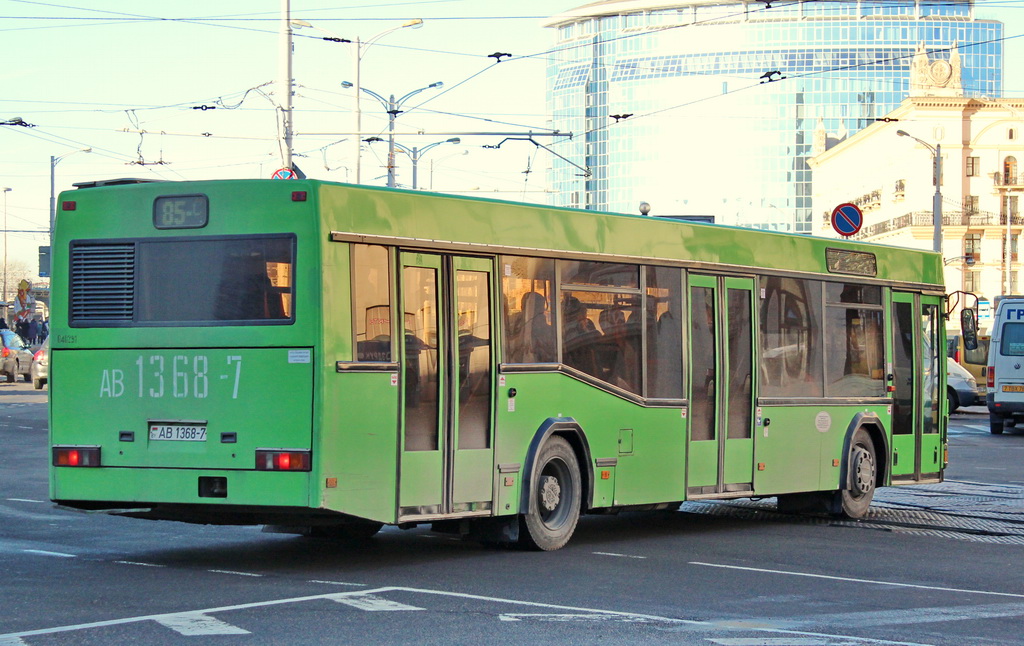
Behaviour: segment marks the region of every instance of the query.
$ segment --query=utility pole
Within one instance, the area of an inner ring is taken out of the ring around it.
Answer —
[[[281,9],[281,14],[279,65],[279,83],[281,90],[280,104],[281,120],[280,128],[282,168],[292,169],[292,137],[292,35],[290,13],[290,0],[282,0]]]

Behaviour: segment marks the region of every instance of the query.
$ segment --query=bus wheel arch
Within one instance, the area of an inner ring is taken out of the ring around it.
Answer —
[[[842,455],[839,488],[835,493],[833,514],[854,519],[863,517],[867,512],[876,489],[884,485],[888,477],[888,447],[881,422],[875,415],[867,413],[859,413],[852,421],[846,434]]]
[[[550,418],[538,429],[530,446],[523,474],[520,502],[520,540],[525,546],[547,551],[560,548],[568,541],[574,531],[580,514],[592,505],[593,479],[588,442],[582,428],[571,418]]]

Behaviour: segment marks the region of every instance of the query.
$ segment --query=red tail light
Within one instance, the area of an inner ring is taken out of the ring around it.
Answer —
[[[989,390],[994,389],[995,383],[995,373],[994,366],[988,366],[986,373],[987,375],[987,386]]]
[[[3,348],[0,352],[0,357],[6,358],[10,355],[10,351],[7,347],[3,347]]]
[[[41,361],[43,355],[43,351],[42,350],[38,350],[33,356],[33,360],[39,362],[37,361]]]
[[[956,363],[960,363],[960,350],[955,350],[953,358]]]
[[[79,467],[97,467],[101,466],[100,447],[96,446],[55,446],[52,450],[52,466]]]
[[[310,452],[305,450],[269,449],[261,449],[256,451],[256,470],[302,471],[311,471],[311,457]]]

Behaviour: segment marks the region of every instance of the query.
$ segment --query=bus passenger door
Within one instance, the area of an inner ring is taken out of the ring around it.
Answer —
[[[689,431],[687,481],[688,497],[736,492],[752,491],[753,479],[753,441],[752,437],[753,389],[753,279],[704,276],[690,274],[690,354]]]
[[[492,379],[493,373],[491,260],[422,253],[402,253],[401,303],[405,330],[402,355],[403,384],[402,443],[399,479],[399,520],[476,512],[489,516],[492,487]]]
[[[893,377],[892,444],[892,478],[894,482],[913,482],[937,480],[942,466],[942,445],[940,417],[940,407],[944,393],[941,370],[944,353],[944,339],[939,338],[940,298],[935,296],[922,296],[917,294],[892,292],[892,373]]]

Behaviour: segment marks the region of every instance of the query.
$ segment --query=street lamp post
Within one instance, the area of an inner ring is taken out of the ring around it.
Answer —
[[[7,296],[7,289],[8,285],[7,280],[7,260],[8,256],[7,243],[7,195],[12,189],[8,187],[3,187],[2,190],[4,198],[3,215],[4,237],[3,235],[4,251],[3,276],[3,298],[4,306],[3,319],[6,323],[8,309]]]
[[[423,23],[423,19],[417,18],[408,21],[398,26],[390,28],[379,33],[364,41],[357,37],[353,41],[339,37],[332,32],[322,29],[302,20],[290,20],[292,26],[313,28],[330,35],[326,40],[344,43],[352,43],[355,47],[353,58],[354,83],[350,83],[345,87],[355,87],[353,112],[355,124],[353,134],[355,165],[355,184],[361,184],[361,108],[360,104],[361,80],[361,60],[367,49],[385,35],[406,27],[419,28]]]
[[[461,138],[454,137],[449,139],[429,144],[421,148],[413,147],[408,147],[393,141],[389,142],[389,146],[399,149],[410,156],[412,168],[412,187],[415,191],[418,187],[418,162],[426,152],[437,146],[447,143],[457,144],[461,143]]]
[[[55,167],[60,161],[69,156],[79,152],[89,153],[93,150],[87,147],[86,149],[76,150],[60,156],[50,156],[50,187],[49,210],[49,243],[52,248],[52,242],[55,226],[56,209],[55,206]]]
[[[896,134],[900,136],[910,137],[928,149],[933,154],[933,172],[935,191],[933,198],[933,250],[940,253],[942,249],[942,223],[941,170],[941,145],[937,143],[933,146],[922,140],[902,130],[898,130]]]
[[[360,88],[359,85],[345,81],[341,83],[342,87],[349,88],[355,87],[357,93],[362,91],[378,100],[389,116],[389,144],[387,174],[387,187],[395,187],[395,150],[396,146],[394,136],[395,122],[398,114],[402,112],[402,107],[407,100],[413,96],[428,89],[439,88],[443,87],[443,83],[439,81],[410,92],[396,100],[393,93],[386,99],[381,95],[366,88]],[[358,176],[358,165],[357,167],[357,178]]]

